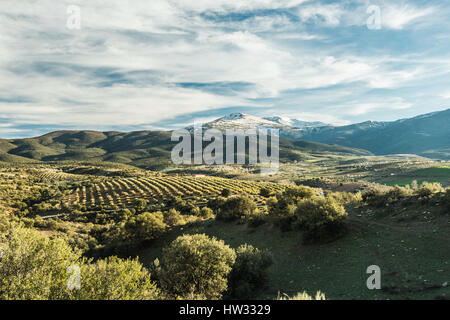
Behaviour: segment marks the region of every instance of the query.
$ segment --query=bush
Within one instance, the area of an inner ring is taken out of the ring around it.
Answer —
[[[229,221],[239,219],[246,216],[255,214],[258,210],[254,202],[249,198],[245,196],[236,196],[238,197],[233,197],[226,200],[222,207],[218,210],[216,218],[220,220],[224,220]]]
[[[344,207],[331,198],[324,198],[320,197],[303,200],[297,208],[295,213],[298,227],[305,231],[304,238],[304,242],[326,242],[334,240],[345,232],[346,228],[344,222],[347,216],[347,214]]]
[[[166,230],[167,226],[164,222],[164,215],[160,212],[154,212],[152,213],[146,212],[131,218],[127,221],[124,227],[128,238],[142,240],[152,240],[160,237]]]
[[[0,236],[0,299],[50,300],[87,299],[153,299],[157,297],[158,291],[155,284],[151,281],[149,272],[136,260],[123,260],[115,257],[93,263],[83,258],[78,250],[73,250],[63,239],[50,239],[33,230],[26,229],[16,225],[7,233]],[[76,285],[70,289],[69,284]]]
[[[227,277],[231,270],[236,258],[235,251],[223,242],[214,238],[210,238],[203,234],[197,234],[195,235],[184,235],[179,237],[170,244],[170,246],[164,249],[161,264],[161,275],[159,276],[162,286],[167,294],[173,298],[202,297],[206,299],[220,299],[223,293],[227,288]]]
[[[282,194],[277,194],[275,198],[272,198],[268,200],[269,213],[274,216],[284,218],[288,218],[293,216],[296,208],[300,202],[304,199],[310,198],[316,195],[316,191],[311,188],[303,186],[293,188],[293,187],[286,189]]]
[[[272,191],[270,189],[266,188],[261,188],[260,191],[260,196],[267,198],[271,196],[272,195]]]
[[[67,268],[72,265],[78,265],[80,258],[80,253],[72,250],[66,242],[61,239],[50,240],[50,239],[42,236],[36,231],[25,229],[21,227],[14,227],[8,234],[4,234],[0,240],[0,299],[5,300],[30,300],[41,299],[45,300],[52,299],[65,299],[69,298],[66,283],[68,277]]]
[[[365,190],[362,194],[362,198],[365,203],[370,206],[378,207],[382,207],[386,206],[386,195],[390,190],[392,188],[385,186],[377,185]]]
[[[201,217],[205,219],[209,219],[214,217],[214,213],[212,209],[208,207],[203,207],[201,210]]]
[[[436,193],[444,191],[440,183],[433,183],[423,182],[420,187],[417,191],[417,195],[422,198],[427,198],[431,196]]]
[[[140,199],[135,202],[134,208],[138,213],[143,212],[146,208],[148,204],[148,202],[144,199]]]
[[[150,277],[150,273],[140,264],[138,260],[123,260],[116,257],[109,257],[104,260],[100,260],[93,264],[83,264],[80,269],[82,277],[81,286],[79,290],[73,290],[73,298],[77,299],[100,300],[152,300],[158,297],[159,291]]]
[[[296,295],[292,297],[287,296],[289,295],[284,294],[281,297],[280,293],[277,298],[277,300],[326,300],[325,294],[324,294],[319,291],[317,291],[315,297],[313,297],[311,296],[305,292],[299,293]]]
[[[168,211],[168,212],[164,214],[164,223],[165,223],[170,226],[172,226],[182,224],[184,223],[184,218],[181,214],[180,212],[173,208]]]
[[[267,251],[260,250],[250,245],[245,244],[240,246],[236,251],[236,261],[229,275],[229,281],[228,296],[232,298],[241,299],[247,299],[252,298],[257,291],[263,288],[266,283],[268,278],[268,274],[267,270],[273,262],[271,254]]]
[[[225,188],[225,189],[222,190],[221,195],[222,196],[226,198],[230,196],[231,194],[231,193],[230,189]]]

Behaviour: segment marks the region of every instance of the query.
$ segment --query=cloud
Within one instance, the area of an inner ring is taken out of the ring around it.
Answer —
[[[428,7],[422,8],[416,7],[412,5],[403,3],[399,5],[397,4],[390,4],[382,7],[382,23],[383,27],[400,30],[404,28],[414,22],[420,21],[421,19],[435,13],[437,9],[434,7]]]
[[[408,1],[396,5],[383,1],[382,13],[386,26],[384,30],[369,33],[364,25],[367,18],[365,9],[368,2],[359,0],[339,2],[295,0],[287,1],[264,0],[228,1],[136,0],[131,3],[120,1],[76,1],[29,0],[18,2],[13,6],[5,2],[0,2],[0,28],[7,31],[0,34],[0,114],[17,128],[22,125],[42,125],[102,128],[121,126],[128,128],[156,127],[181,115],[203,113],[201,117],[210,118],[206,113],[229,108],[250,108],[283,112],[294,105],[293,101],[313,101],[311,105],[305,104],[301,114],[317,115],[325,111],[329,121],[344,122],[345,104],[323,94],[335,86],[350,94],[339,98],[349,101],[362,101],[371,90],[383,90],[383,99],[389,101],[403,95],[395,91],[410,88],[411,92],[424,87],[425,81],[449,71],[448,57],[438,41],[433,49],[433,55],[428,55],[419,38],[412,44],[416,31],[411,26],[435,16],[437,5],[422,6]],[[81,30],[69,30],[66,26],[68,4],[81,6]],[[387,42],[391,35],[401,29],[408,30],[409,37]],[[377,109],[363,103],[358,109],[360,116]]]

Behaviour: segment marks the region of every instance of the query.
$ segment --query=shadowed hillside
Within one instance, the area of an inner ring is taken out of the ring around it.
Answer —
[[[171,133],[159,131],[141,131],[125,133],[117,132],[75,131],[58,131],[34,138],[7,140],[0,140],[0,161],[15,162],[34,160],[45,161],[62,161],[66,160],[87,161],[105,161],[129,164],[144,168],[156,168],[169,165],[171,150],[178,142],[171,142]],[[333,145],[304,141],[297,141],[280,138],[280,161],[287,161],[302,160],[313,154],[371,155],[368,151]]]

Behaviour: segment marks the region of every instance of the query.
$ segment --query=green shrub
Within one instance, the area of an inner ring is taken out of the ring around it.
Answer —
[[[386,202],[386,196],[391,189],[391,188],[386,186],[376,185],[377,186],[373,186],[366,190],[362,193],[362,198],[365,203],[370,206],[379,207],[385,207],[387,203]]]
[[[311,188],[303,186],[293,187],[286,189],[282,194],[277,194],[275,198],[269,199],[268,203],[269,213],[274,216],[281,217],[292,217],[298,204],[304,199],[310,198],[316,195],[316,191]]]
[[[14,227],[8,234],[4,234],[0,240],[0,299],[8,300],[12,299],[25,300],[41,299],[45,300],[52,299],[68,299],[68,292],[66,288],[66,282],[68,278],[67,269],[69,266],[79,264],[80,258],[80,253],[72,250],[64,240],[60,239],[51,240],[42,236],[36,231],[25,229],[21,227]]]
[[[135,202],[134,208],[138,213],[143,212],[146,208],[148,204],[148,202],[144,199],[140,199]]]
[[[152,300],[158,297],[159,291],[151,278],[149,273],[138,260],[125,260],[114,257],[109,257],[104,260],[100,260],[95,263],[87,264],[83,264],[79,270],[82,276],[80,290],[72,290],[72,298],[76,299],[99,300]]]
[[[214,213],[212,209],[208,207],[203,207],[201,210],[201,217],[205,219],[209,219],[214,217]]]
[[[152,213],[146,212],[131,218],[127,221],[124,227],[128,238],[142,240],[152,240],[160,237],[166,230],[167,226],[164,222],[164,215],[160,212],[154,212]]]
[[[422,198],[427,198],[431,196],[436,193],[444,191],[443,190],[442,185],[439,183],[435,182],[433,183],[423,182],[420,187],[416,190],[418,196]]]
[[[295,212],[296,218],[296,223],[301,230],[305,231],[304,236],[304,242],[326,242],[331,241],[344,234],[346,230],[344,222],[347,216],[347,214],[344,207],[331,198],[318,197],[304,200],[300,203]]]
[[[33,300],[40,299],[44,300],[93,299],[153,299],[157,297],[158,291],[155,284],[150,280],[150,275],[137,260],[124,260],[113,257],[93,263],[81,257],[80,251],[72,249],[63,239],[50,239],[33,230],[26,229],[16,225],[6,233],[0,236],[0,299]],[[71,289],[70,284],[75,285]]]
[[[174,298],[202,297],[206,299],[220,299],[223,293],[227,288],[227,277],[231,270],[236,258],[235,251],[223,242],[214,238],[210,238],[203,234],[196,234],[194,235],[184,235],[179,237],[170,244],[170,246],[164,249],[161,264],[161,273],[159,277],[162,286],[167,294]]]
[[[240,246],[236,251],[236,260],[230,273],[228,279],[228,296],[237,299],[247,299],[252,298],[257,291],[263,288],[267,281],[268,277],[268,273],[267,269],[272,265],[272,257],[269,252],[255,248],[253,246],[245,244]]]
[[[181,214],[180,212],[173,208],[164,214],[164,223],[170,226],[172,226],[182,224],[184,223],[184,218]]]
[[[222,207],[217,211],[216,219],[229,221],[239,219],[246,216],[254,214],[258,211],[257,207],[253,201],[249,198],[245,196],[239,196],[235,197],[232,197],[226,200]]]
[[[221,195],[222,196],[226,198],[230,196],[231,194],[231,190],[227,188],[226,188],[222,190]]]
[[[272,191],[270,189],[266,188],[261,188],[260,191],[260,196],[267,198],[271,196],[272,196]]]

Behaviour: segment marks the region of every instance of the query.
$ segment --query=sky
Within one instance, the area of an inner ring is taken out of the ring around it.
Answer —
[[[367,121],[391,121],[450,108],[450,3],[446,1],[422,0],[349,0],[333,1],[293,0],[78,0],[63,1],[45,0],[0,1],[0,138],[30,137],[61,129],[117,130],[122,131],[173,129],[196,123],[209,121],[233,112],[242,112],[258,116],[284,116],[306,121],[318,121],[338,125]]]

